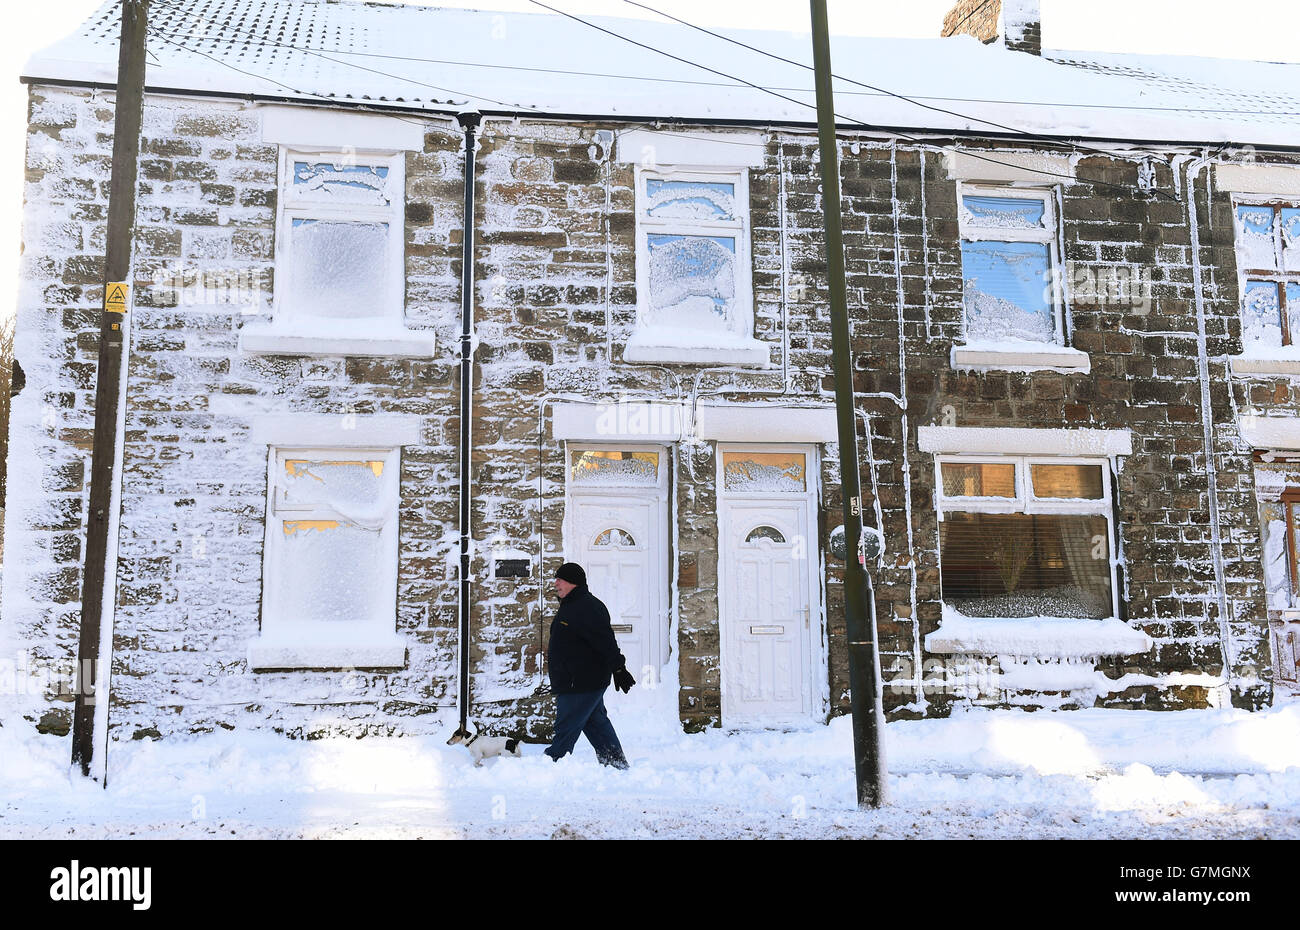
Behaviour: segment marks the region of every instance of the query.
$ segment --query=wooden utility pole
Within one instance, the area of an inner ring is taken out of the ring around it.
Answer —
[[[862,531],[862,511],[842,233],[838,154],[832,89],[826,0],[810,0],[822,187],[832,331],[832,352],[846,549],[844,591],[849,658],[850,697],[859,807],[879,807],[885,800],[885,763],[881,744],[883,719],[874,617],[869,578],[859,556]]]
[[[145,71],[146,29],[146,0],[123,0],[106,245],[104,287],[97,371],[89,505],[86,520],[85,560],[72,737],[72,764],[89,778],[95,746],[96,704],[107,708],[111,654],[113,605],[109,603],[107,625],[104,619],[106,579],[109,559],[110,529],[116,526],[113,512],[117,473],[118,423],[123,380],[124,337],[130,305],[130,270],[135,214],[135,199]],[[108,726],[106,712],[100,725]]]

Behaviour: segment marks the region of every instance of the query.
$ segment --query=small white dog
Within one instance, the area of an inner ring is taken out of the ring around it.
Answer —
[[[508,754],[521,757],[521,743],[519,739],[485,735],[481,730],[472,734],[463,727],[458,727],[447,742],[447,745],[462,744],[468,749],[474,759],[475,766],[481,767],[485,758]]]

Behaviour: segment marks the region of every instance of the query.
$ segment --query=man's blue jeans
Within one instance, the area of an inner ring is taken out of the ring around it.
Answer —
[[[544,752],[555,761],[570,753],[575,745],[579,734],[585,734],[601,763],[619,768],[627,768],[628,764],[614,729],[608,717],[603,702],[604,689],[598,691],[584,692],[556,695],[557,711],[554,741]]]

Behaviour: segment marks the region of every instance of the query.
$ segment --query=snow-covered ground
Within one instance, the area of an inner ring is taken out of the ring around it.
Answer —
[[[794,731],[675,733],[625,718],[620,732],[633,766],[626,772],[603,769],[583,740],[576,755],[554,765],[536,746],[526,746],[523,758],[502,757],[474,769],[467,751],[434,738],[288,740],[268,733],[226,732],[163,743],[147,741],[112,746],[108,789],[68,776],[66,739],[18,737],[13,727],[0,730],[0,837],[483,837],[538,838],[693,837],[1300,838],[1300,704],[1290,703],[1256,714],[1233,710],[1154,712],[1093,710],[1070,712],[966,711],[947,719],[890,723],[887,728],[891,803],[879,812],[855,810],[850,719]]]

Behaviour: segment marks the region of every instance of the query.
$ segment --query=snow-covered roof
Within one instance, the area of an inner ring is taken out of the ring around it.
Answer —
[[[528,14],[315,0],[150,0],[149,88],[310,99],[410,108],[767,124],[816,122],[811,72],[675,23],[583,16],[591,25],[549,13]],[[1051,52],[1040,58],[960,36],[942,39],[835,37],[831,57],[840,80],[835,83],[840,123],[918,131],[1004,133],[995,124],[1035,133],[1067,137],[1300,146],[1300,65],[1192,58]],[[115,84],[120,5],[110,0],[73,34],[31,58],[23,72],[27,79]],[[727,35],[798,62],[811,62],[808,35],[728,29]],[[732,77],[759,84],[782,97],[750,87]]]
[[[1044,54],[1059,63],[1121,78],[1162,99],[1161,105],[1177,107],[1176,112],[1201,123],[1219,121],[1235,125],[1253,124],[1286,132],[1292,145],[1296,144],[1296,126],[1300,124],[1300,65],[1274,62],[1230,60],[1203,57],[1047,50]],[[1243,138],[1232,141],[1255,141]]]

